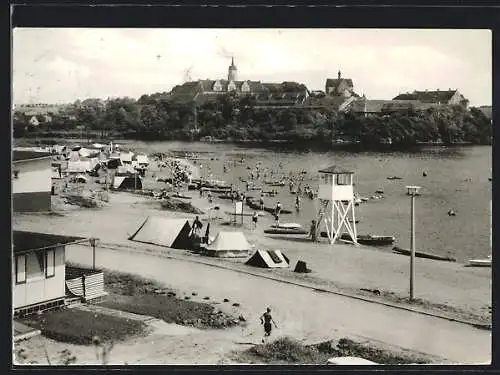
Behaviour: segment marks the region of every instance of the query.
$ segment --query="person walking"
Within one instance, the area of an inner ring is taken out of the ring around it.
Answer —
[[[260,210],[263,211],[264,211],[264,196],[265,195],[261,194],[259,202],[260,204]]]
[[[274,324],[275,328],[278,328],[276,323],[273,319],[271,313],[271,308],[267,306],[266,312],[264,312],[260,318],[260,322],[264,325],[264,337],[262,340],[263,344],[264,342],[266,337],[269,337],[271,333],[272,329],[272,324]]]
[[[254,211],[252,218],[252,221],[254,225],[254,229],[258,228],[257,227],[258,217],[257,211]]]
[[[278,201],[275,209],[276,215],[278,215],[279,216],[281,212],[281,205],[280,201]]]
[[[203,225],[199,219],[199,216],[196,216],[192,226],[193,230],[193,234],[198,234],[198,231],[201,230],[201,229]]]
[[[296,211],[299,212],[300,210],[300,197],[297,195],[296,194],[295,205]]]

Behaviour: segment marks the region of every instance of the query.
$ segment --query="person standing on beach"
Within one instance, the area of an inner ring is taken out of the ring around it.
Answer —
[[[269,337],[271,333],[272,329],[272,324],[274,324],[275,328],[278,328],[276,323],[273,319],[271,313],[271,309],[268,307],[265,312],[264,312],[260,318],[260,322],[264,325],[264,337],[262,340],[263,343],[265,341],[265,337]]]
[[[278,201],[275,209],[276,215],[278,215],[279,216],[281,212],[281,205],[280,201]]]
[[[299,212],[300,210],[300,197],[297,195],[296,194],[295,205],[296,211]]]
[[[264,209],[264,196],[265,195],[261,194],[259,202],[260,204],[260,210],[263,211]]]
[[[312,242],[317,242],[317,229],[316,220],[313,219],[311,222],[310,233],[311,238]]]

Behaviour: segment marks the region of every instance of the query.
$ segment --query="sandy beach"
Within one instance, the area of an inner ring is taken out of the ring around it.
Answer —
[[[324,241],[312,244],[306,236],[265,235],[262,231],[275,221],[269,213],[259,218],[258,227],[254,229],[250,217],[245,217],[243,226],[228,226],[229,216],[225,212],[233,211],[231,201],[218,199],[215,193],[213,203],[209,203],[207,197],[201,197],[197,191],[183,192],[191,197],[190,203],[206,212],[201,217],[204,226],[210,220],[210,235],[215,236],[218,231],[242,231],[255,249],[279,249],[289,257],[292,269],[264,270],[244,265],[245,260],[215,259],[197,256],[188,251],[160,248],[173,255],[231,267],[240,270],[268,275],[354,295],[358,295],[437,313],[481,324],[489,324],[491,320],[491,268],[470,268],[458,263],[443,262],[416,258],[416,297],[419,301],[410,305],[407,300],[409,287],[409,258],[370,247],[339,244],[330,245]],[[127,239],[149,215],[188,218],[191,223],[195,215],[162,210],[158,200],[130,193],[109,191],[109,203],[100,208],[90,209],[60,204],[59,197],[54,196],[56,209],[61,215],[16,214],[13,218],[13,225],[15,229],[99,237],[101,246],[112,245],[139,248],[143,245]],[[298,274],[291,271],[298,260],[305,261],[313,272],[309,274]],[[143,182],[146,188],[161,185],[150,176],[157,176],[158,172],[153,165]],[[370,293],[359,289],[377,290],[381,293]],[[282,215],[281,222],[287,222],[287,215]],[[99,186],[91,185],[84,188],[99,188]],[[209,211],[217,205],[220,209]]]
[[[243,330],[236,328],[214,331],[186,332],[176,335],[154,328],[150,335],[119,343],[113,351],[113,363],[163,364],[184,363],[236,363],[232,353],[250,347],[260,329],[256,323],[259,309],[266,304],[276,306],[279,319],[285,322],[277,333],[311,343],[343,337],[356,337],[401,350],[423,353],[439,363],[488,361],[489,330],[491,319],[491,268],[467,268],[463,264],[417,259],[416,301],[408,302],[408,286],[409,258],[362,245],[329,244],[324,240],[313,244],[307,235],[288,236],[263,234],[265,229],[275,222],[271,214],[263,213],[255,229],[249,216],[243,218],[243,225],[228,225],[233,208],[230,200],[220,200],[215,193],[212,203],[198,192],[183,189],[182,193],[191,197],[188,202],[205,212],[200,217],[204,227],[210,222],[210,236],[214,237],[219,231],[242,231],[254,250],[281,250],[290,260],[290,268],[269,270],[245,265],[246,258],[210,258],[188,251],[135,242],[127,240],[149,216],[186,218],[192,223],[196,215],[165,210],[161,206],[161,200],[131,192],[107,191],[108,202],[101,203],[99,208],[87,208],[66,204],[60,195],[53,196],[53,213],[14,214],[13,229],[99,238],[96,254],[96,264],[100,267],[152,278],[184,293],[192,291],[222,298],[236,299],[242,303],[241,311],[251,320],[249,326]],[[77,345],[67,345],[45,338],[36,338],[17,344],[43,362],[43,347],[49,347],[52,352],[70,347],[82,363],[90,364],[96,361],[89,351]],[[67,262],[91,266],[91,247],[67,251]],[[160,172],[154,165],[143,180],[143,187],[159,190],[164,183],[155,181]],[[87,184],[69,184],[69,191],[100,191],[103,187],[90,180]],[[394,322],[414,321],[411,325],[386,331],[375,328],[385,326],[392,318]],[[321,314],[312,320],[307,318],[307,306],[324,304]],[[415,336],[431,327],[436,331],[434,344]],[[294,273],[293,269],[298,260],[305,261],[312,272],[307,274]],[[198,350],[212,340],[218,340],[220,346],[209,351]],[[297,296],[306,310],[298,310],[293,298],[284,298],[283,294]],[[468,345],[461,341],[475,342],[476,352],[463,351]],[[266,298],[256,298],[253,290],[266,291]],[[361,315],[368,311],[372,318],[361,324]],[[329,322],[328,310],[336,311],[337,319]],[[454,341],[455,345],[439,345],[439,340]],[[57,192],[61,192],[65,179],[58,181]],[[325,323],[313,325],[311,321],[328,322],[325,331]],[[194,164],[184,161],[185,165],[196,170]],[[282,215],[281,222],[288,222],[287,215]],[[212,283],[199,282],[213,278]],[[225,283],[216,279],[233,280]]]

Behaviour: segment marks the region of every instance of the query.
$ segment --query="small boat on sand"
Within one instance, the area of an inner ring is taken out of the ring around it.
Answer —
[[[247,199],[246,202],[249,207],[255,210],[260,210],[260,203],[255,200]],[[273,207],[265,206],[264,209],[264,211],[274,214],[275,212],[275,208]],[[281,209],[280,214],[291,214],[292,212],[291,210]]]
[[[253,211],[240,213],[236,213],[228,211],[225,211],[226,214],[234,216],[242,216],[249,217],[253,216]],[[264,212],[262,211],[257,211],[257,216],[263,216],[264,214]]]
[[[285,186],[285,182],[283,181],[265,181],[264,183],[267,185],[275,187],[280,187]]]
[[[456,259],[448,256],[443,256],[426,252],[416,251],[415,254],[416,257],[443,261],[456,262]],[[398,254],[410,256],[411,255],[411,251],[407,249],[403,249],[396,246],[397,247],[393,247],[392,251]]]
[[[187,199],[192,199],[192,197],[191,196],[187,196],[182,194],[176,193],[177,194],[173,194],[172,197],[176,198]]]
[[[296,223],[282,223],[278,225],[274,224],[270,226],[273,228],[284,229],[295,229],[302,228],[302,226],[300,224]]]
[[[266,229],[265,228],[264,233],[269,234],[292,235],[290,234],[299,235],[304,235],[309,233],[308,231],[302,228],[283,228],[279,227],[281,228],[274,228]]]
[[[396,239],[392,236],[368,235],[357,235],[357,242],[364,245],[371,246],[385,246],[393,244]],[[343,233],[339,238],[346,241],[352,241],[352,237],[347,233]],[[320,233],[321,237],[328,237],[325,231]]]
[[[489,258],[481,259],[472,259],[468,261],[468,266],[471,267],[491,267],[492,265],[492,261],[491,257],[487,257]]]
[[[388,180],[402,180],[402,178],[397,176],[390,176],[392,177],[387,177]]]

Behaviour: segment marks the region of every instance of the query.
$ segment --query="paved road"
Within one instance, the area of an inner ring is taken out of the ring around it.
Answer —
[[[205,265],[144,254],[132,253],[107,249],[98,249],[95,263],[101,267],[135,274],[155,279],[181,291],[188,293],[195,291],[200,295],[210,296],[212,300],[226,298],[241,303],[249,319],[251,333],[259,334],[258,315],[263,312],[266,306],[271,306],[279,326],[276,335],[289,335],[301,339],[336,337],[340,334],[347,333],[444,358],[450,361],[462,363],[490,362],[491,354],[491,336],[489,331],[482,330],[466,325],[437,318],[334,295],[315,292],[309,289]],[[69,246],[66,253],[67,261],[91,265],[92,255],[89,247]]]

